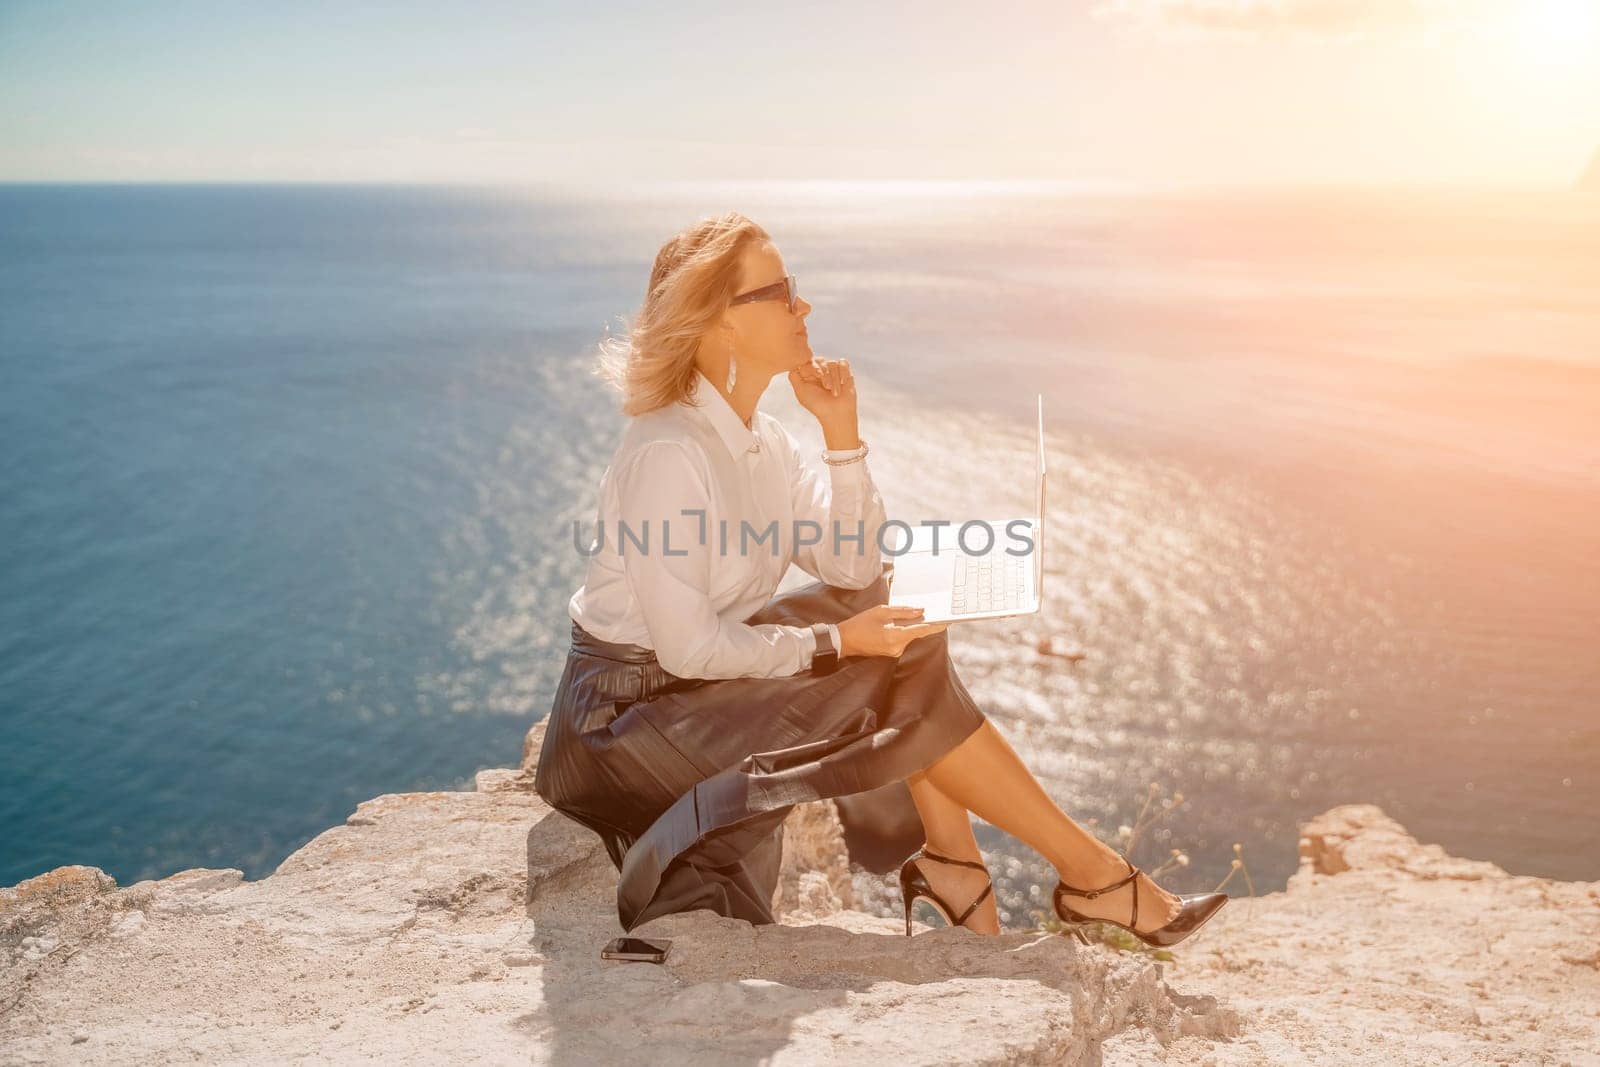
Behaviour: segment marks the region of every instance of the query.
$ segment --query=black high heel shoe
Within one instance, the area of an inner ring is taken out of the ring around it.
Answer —
[[[1228,894],[1219,892],[1179,895],[1182,907],[1178,914],[1164,926],[1147,933],[1137,930],[1138,887],[1137,878],[1143,872],[1123,856],[1130,870],[1129,874],[1116,882],[1095,890],[1085,891],[1069,887],[1058,881],[1053,896],[1053,905],[1058,918],[1069,925],[1070,932],[1086,945],[1090,943],[1082,928],[1087,923],[1102,922],[1122,928],[1149,945],[1160,947],[1176,945],[1196,931],[1228,901]],[[1086,916],[1062,903],[1062,895],[1070,894],[1092,899],[1132,882],[1132,912],[1127,925],[1116,920]]]
[[[924,875],[914,864],[918,858],[926,858],[945,863],[979,869],[987,871],[986,865],[980,862],[961,860],[942,856],[929,850],[925,846],[920,848],[902,864],[899,875],[905,913],[906,936],[912,936],[911,916],[915,900],[919,897],[926,899],[940,912],[950,926],[963,926],[966,920],[993,891],[992,878],[984,889],[957,919],[953,918],[953,909],[934,891]]]

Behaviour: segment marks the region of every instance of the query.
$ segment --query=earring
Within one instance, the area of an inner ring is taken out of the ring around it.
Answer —
[[[726,381],[726,391],[731,394],[734,388],[736,380],[736,359],[732,342],[730,341],[728,345],[729,369]]]

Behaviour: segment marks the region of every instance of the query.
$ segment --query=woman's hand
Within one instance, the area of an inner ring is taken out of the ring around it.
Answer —
[[[930,623],[915,622],[923,615],[923,608],[892,605],[878,605],[838,623],[841,647],[838,654],[841,658],[851,655],[873,655],[899,657],[910,642],[918,638],[943,631],[952,622]]]
[[[808,364],[790,371],[788,378],[797,400],[805,409],[813,414],[825,430],[832,428],[853,432],[857,424],[857,392],[847,359],[830,360],[817,357]]]

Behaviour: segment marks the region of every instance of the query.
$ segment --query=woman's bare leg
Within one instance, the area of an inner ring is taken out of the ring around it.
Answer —
[[[930,784],[921,771],[907,778],[907,784],[924,826],[928,849],[954,859],[984,861],[975,839],[968,810],[946,796]],[[954,910],[953,918],[957,918],[983,890],[989,879],[984,871],[920,858],[916,864],[932,887]],[[991,892],[965,922],[965,927],[981,934],[999,934],[999,925],[995,895]]]
[[[992,722],[988,722],[919,775],[950,802],[968,810],[1034,848],[1052,864],[1063,882],[1077,889],[1094,889],[1125,877],[1128,868],[1118,853],[1081,827],[1055,804]],[[1145,876],[1138,879],[1138,930],[1150,931],[1166,924],[1178,911],[1182,903]],[[1092,900],[1077,895],[1064,898],[1074,910],[1086,915],[1129,922],[1132,883]],[[922,811],[922,803],[913,787],[913,797]]]

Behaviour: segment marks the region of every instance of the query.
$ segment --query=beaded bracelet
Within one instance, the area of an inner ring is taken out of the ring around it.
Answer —
[[[868,450],[867,442],[863,439],[857,454],[847,459],[830,459],[824,453],[823,458],[825,463],[836,466],[849,464],[862,460],[866,457]]]

